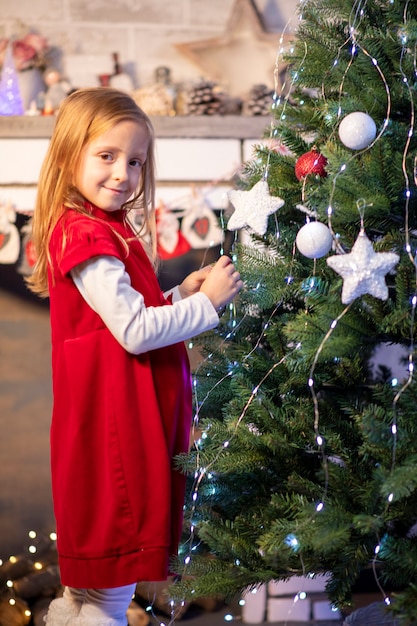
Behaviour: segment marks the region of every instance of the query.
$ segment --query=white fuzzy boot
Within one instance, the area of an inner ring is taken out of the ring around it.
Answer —
[[[72,602],[63,597],[53,599],[49,606],[48,611],[44,619],[46,626],[72,626],[73,622],[77,617],[80,610],[80,606],[78,603]]]

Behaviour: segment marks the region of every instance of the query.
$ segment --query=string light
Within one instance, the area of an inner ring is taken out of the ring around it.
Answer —
[[[298,551],[298,550],[300,546],[299,542],[297,538],[294,534],[291,533],[285,538],[284,543],[290,547],[294,552]]]
[[[350,37],[340,49],[338,57],[332,62],[335,69],[340,63],[340,57],[343,47],[349,44],[351,57],[350,63],[346,69],[340,88],[340,98],[342,100],[343,86],[355,57],[361,53],[368,58],[385,87],[387,100],[384,120],[380,131],[373,142],[363,150],[356,153],[344,163],[340,167],[333,180],[327,210],[327,216],[338,250],[342,251],[337,234],[333,232],[331,225],[333,213],[333,199],[336,191],[337,177],[346,172],[352,160],[357,158],[365,152],[371,149],[380,138],[389,125],[391,110],[391,96],[388,83],[381,69],[378,60],[365,49],[358,40],[358,27],[360,20],[364,19],[365,13],[362,3],[355,2],[352,11],[352,18],[349,30]],[[324,509],[328,483],[328,475],[327,460],[325,454],[325,441],[319,430],[319,411],[315,387],[315,380],[314,375],[319,356],[325,344],[341,319],[349,310],[350,304],[342,312],[331,324],[316,353],[307,383],[313,397],[315,441],[321,452],[325,478],[322,498],[315,507],[317,514]],[[286,118],[285,110],[289,97],[285,98],[277,94],[277,82],[273,98],[273,109],[283,106],[280,118],[283,122]],[[250,404],[261,389],[264,379],[253,387],[252,393],[237,422],[236,429],[240,424]],[[197,495],[202,478],[207,475],[207,468],[196,474],[197,483],[194,487],[193,501],[197,501]],[[398,435],[398,425],[394,414],[394,419],[391,425],[394,452]],[[410,357],[408,367],[410,384],[414,368],[412,342],[410,342]],[[307,55],[307,48],[305,48],[305,55],[300,65],[293,74],[293,85],[298,78]],[[230,439],[220,444],[221,449],[219,454],[228,448],[233,439],[233,434]],[[393,408],[395,414],[395,406],[406,387],[404,384],[394,399]],[[196,419],[202,406],[210,395],[211,389],[201,403],[196,403],[197,408]],[[297,538],[288,536],[290,547],[299,546]],[[414,134],[414,117],[407,134],[410,141]],[[405,199],[408,201],[412,195],[406,180]],[[294,279],[292,272],[285,278],[286,285],[291,285]],[[269,328],[268,322],[263,326],[263,330],[256,343],[258,347],[264,332]],[[232,372],[228,372],[225,376],[218,381],[213,389],[229,378]],[[404,171],[406,175],[405,163],[408,156],[407,146],[403,156]],[[410,80],[404,75],[403,83],[410,90]],[[394,493],[390,493],[386,501],[390,504],[394,501]],[[337,118],[342,117],[343,111],[342,106],[338,105]],[[277,137],[277,130],[271,126],[270,137]],[[408,240],[405,246],[407,252],[411,257],[411,246]],[[379,555],[381,547],[379,543],[375,548],[375,558]],[[398,379],[392,378],[391,383],[392,387],[397,387]],[[302,598],[301,592],[294,597],[294,602]],[[280,45],[279,55],[283,55],[284,49]],[[230,339],[233,334],[227,333],[226,340]],[[190,563],[190,556],[187,554],[186,563]],[[389,599],[386,595],[384,601],[389,604]],[[275,68],[278,75],[278,59]],[[269,166],[269,154],[265,174]],[[393,454],[393,467],[395,462],[395,454]],[[409,233],[408,223],[405,233]],[[261,288],[259,283],[254,290]],[[405,45],[406,37],[401,41]],[[405,211],[408,215],[408,203]],[[190,531],[194,533],[194,524]],[[413,257],[413,263],[417,266],[416,261]],[[198,388],[196,379],[194,387]],[[412,103],[412,96],[410,92],[410,100]],[[237,324],[235,319],[231,324]],[[416,302],[412,304],[414,310]],[[271,374],[272,367],[267,375]],[[242,360],[247,360],[248,356]]]
[[[351,59],[345,71],[340,87],[339,93],[341,98],[343,91],[343,84],[353,62],[353,58],[360,49],[365,55],[370,57],[371,62],[378,72],[384,84],[387,96],[387,112],[382,129],[373,142],[364,150],[369,150],[382,135],[388,125],[390,116],[391,100],[390,92],[388,84],[376,58],[372,56],[357,43],[356,36],[356,18],[363,18],[364,13],[363,8],[359,4],[354,4],[352,11],[354,18],[349,30],[352,39],[351,54]],[[405,194],[407,202],[406,211],[406,222],[408,219],[408,202],[411,194],[408,185],[406,165],[406,159],[409,142],[414,133],[414,110],[413,99],[407,78],[404,74],[403,81],[410,91],[411,126],[408,132],[408,144],[404,152],[403,160],[404,176],[406,180],[406,192]],[[317,399],[314,390],[314,379],[311,370],[308,380],[308,385],[313,395],[313,399],[315,408],[315,419],[316,441],[317,445],[321,448],[323,442],[321,436],[317,433],[319,416]],[[333,234],[332,223],[332,200],[336,187],[338,174],[333,178],[333,184],[330,196],[330,200],[327,212],[330,230]],[[396,436],[399,434],[395,417],[391,426],[393,438],[393,465],[395,461]],[[358,157],[360,153],[355,153],[347,163],[343,163],[339,169],[339,175],[346,171],[349,161]],[[312,368],[313,371],[319,354],[324,344],[323,341],[317,351],[315,361]],[[411,247],[408,241],[408,227],[406,228],[407,236],[406,249],[411,256]],[[414,365],[411,356],[410,356],[409,369],[410,374],[414,371]],[[339,64],[339,55],[333,62],[334,69]],[[330,327],[331,330],[336,328],[337,320],[333,321]],[[392,502],[394,495],[390,494],[388,497],[388,502]],[[339,118],[342,114],[342,109],[339,104],[338,113]],[[394,401],[398,403],[399,395],[398,393]],[[324,341],[328,340],[329,332],[324,339]],[[392,380],[393,384],[396,385],[396,381]],[[343,45],[339,50],[340,55]],[[344,251],[340,247],[340,253]],[[405,385],[400,391],[404,391]],[[410,355],[413,354],[410,348]],[[408,385],[411,382],[409,377]],[[377,549],[376,554],[380,551]]]
[[[19,582],[22,577],[29,579],[32,574],[34,575],[44,569],[45,565],[38,557],[38,560],[32,560],[33,555],[41,554],[46,556],[46,564],[49,565],[49,560],[51,556],[51,549],[55,554],[55,547],[56,533],[52,533],[48,536],[39,535],[35,530],[28,530],[27,535],[32,542],[25,549],[25,553],[18,556],[12,554],[5,563],[0,559],[0,568],[3,567],[7,568],[4,572],[0,572],[2,578],[8,595],[7,602],[19,612],[20,620],[22,615],[28,618],[28,623],[33,613],[27,605],[27,600],[25,596],[18,597],[22,590]],[[60,584],[58,576],[56,582],[56,591],[58,591]],[[48,596],[50,592],[51,580],[48,580]],[[45,590],[39,589],[39,596],[42,596]],[[34,619],[38,619],[35,614]],[[12,576],[16,575],[16,579]]]

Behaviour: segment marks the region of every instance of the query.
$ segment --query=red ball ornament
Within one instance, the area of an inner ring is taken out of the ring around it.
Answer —
[[[327,176],[327,172],[325,171],[325,167],[327,164],[327,159],[315,148],[312,149],[298,158],[295,165],[295,174],[298,180],[302,180],[309,175],[315,175],[323,178]]]

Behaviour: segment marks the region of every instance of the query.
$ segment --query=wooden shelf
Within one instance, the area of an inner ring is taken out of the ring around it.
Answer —
[[[210,138],[217,139],[221,138],[242,139],[254,139],[263,137],[270,122],[270,116],[231,116],[174,116],[170,117],[160,116],[151,117],[157,138]],[[54,116],[0,116],[0,138],[50,138],[54,123]]]

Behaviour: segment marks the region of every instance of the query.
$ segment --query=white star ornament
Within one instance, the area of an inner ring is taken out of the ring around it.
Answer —
[[[399,256],[395,253],[389,252],[376,253],[365,232],[361,231],[350,253],[331,256],[327,259],[327,263],[332,269],[343,277],[343,283],[341,299],[343,304],[348,304],[362,295],[369,294],[381,300],[388,300],[388,288],[385,281],[385,275],[392,270],[399,260]]]
[[[227,193],[228,197],[235,210],[229,219],[227,226],[228,230],[236,230],[248,226],[256,233],[263,236],[267,230],[268,216],[274,213],[285,204],[281,198],[269,194],[268,184],[265,180],[261,180],[248,191],[238,190],[232,190]]]

